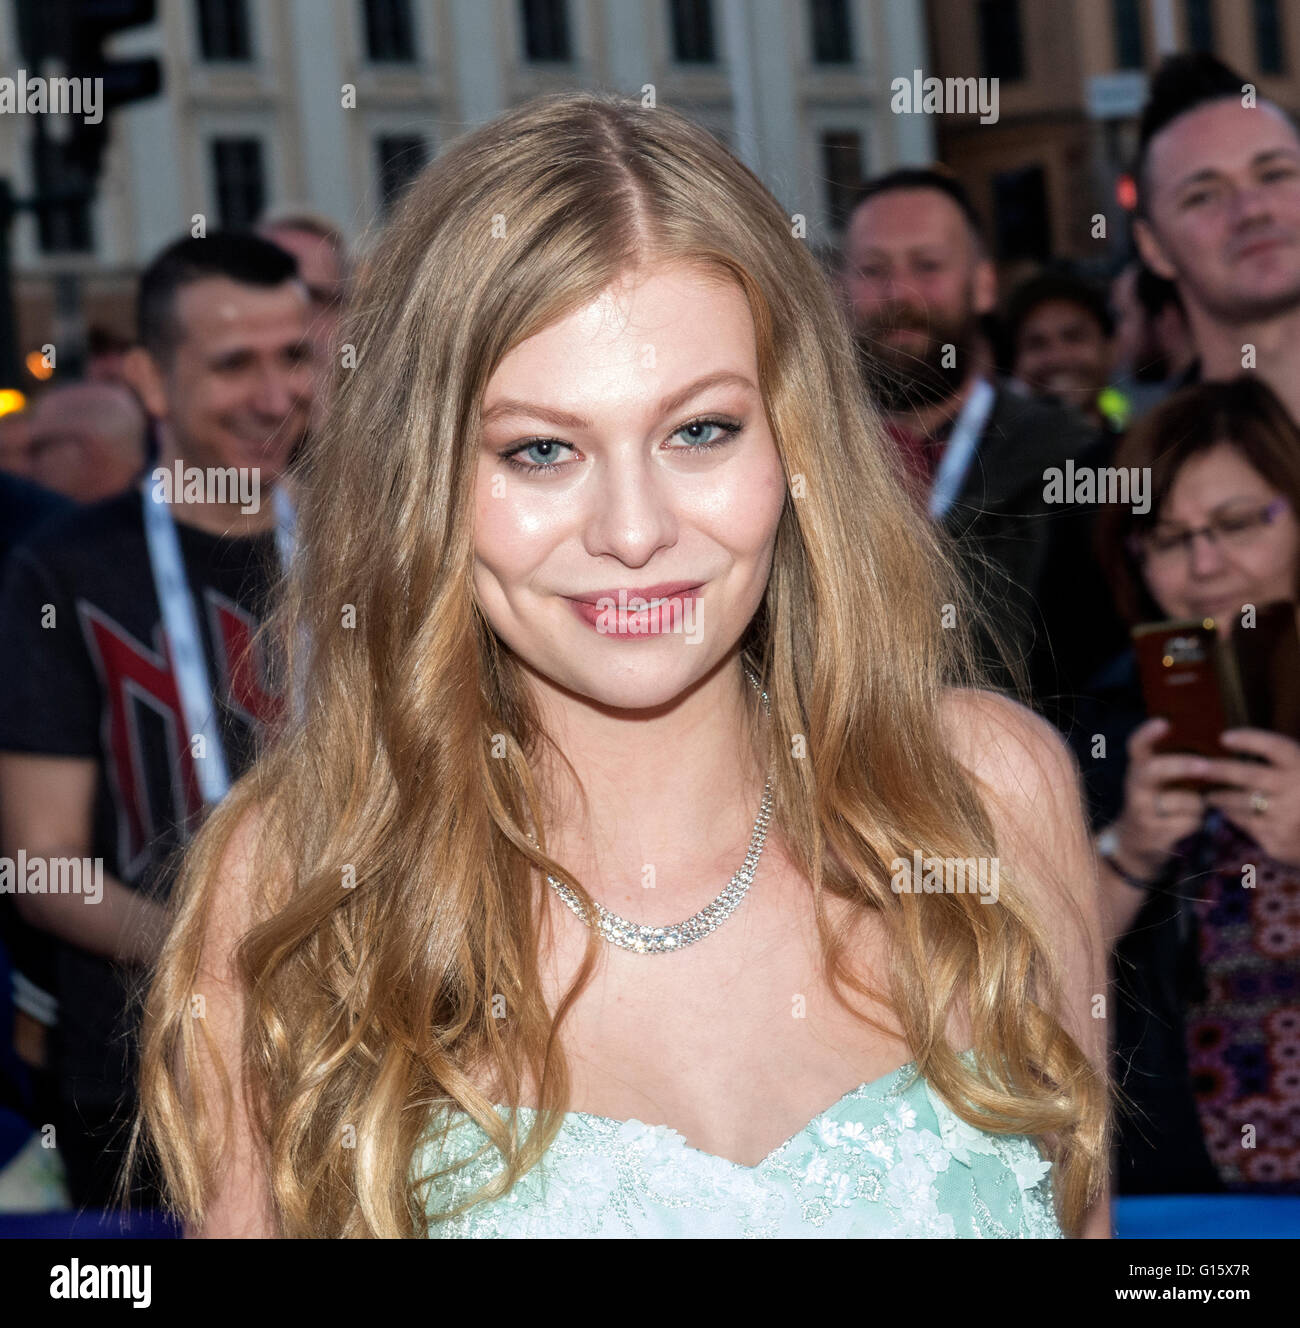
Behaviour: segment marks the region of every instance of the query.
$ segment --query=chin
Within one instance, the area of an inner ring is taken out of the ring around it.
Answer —
[[[630,654],[639,647],[619,647],[630,651],[626,660],[593,661],[581,668],[546,675],[556,684],[597,705],[611,710],[648,711],[670,705],[707,674],[706,657],[702,654],[695,659],[665,657],[665,652],[650,649],[634,659]]]

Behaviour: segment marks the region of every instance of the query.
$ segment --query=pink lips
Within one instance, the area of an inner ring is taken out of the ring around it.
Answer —
[[[1241,247],[1236,254],[1236,259],[1245,259],[1269,252],[1286,244],[1287,240],[1282,236],[1273,236],[1265,238],[1258,239]]]
[[[687,606],[698,600],[702,583],[677,581],[642,587],[617,587],[566,597],[579,618],[602,635],[630,638],[651,637],[682,630]]]

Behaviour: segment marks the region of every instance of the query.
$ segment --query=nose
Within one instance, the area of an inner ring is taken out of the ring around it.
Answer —
[[[1216,574],[1222,570],[1225,561],[1217,540],[1205,532],[1198,532],[1191,537],[1189,559],[1189,571],[1195,578],[1207,578]]]
[[[588,492],[587,501],[590,505],[584,529],[584,548],[593,557],[610,555],[628,567],[639,568],[647,564],[656,552],[675,543],[678,532],[678,517],[667,489],[671,479],[658,472],[650,459],[610,456],[605,462],[597,483]]]
[[[309,375],[295,366],[288,369],[276,366],[266,368],[257,380],[252,404],[259,413],[269,418],[280,419],[287,415],[302,402],[306,394]]]
[[[1268,220],[1271,216],[1268,194],[1260,187],[1250,183],[1234,192],[1230,217],[1235,226],[1248,225]]]

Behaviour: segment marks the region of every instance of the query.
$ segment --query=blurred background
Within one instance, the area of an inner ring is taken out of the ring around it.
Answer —
[[[351,242],[361,241],[415,172],[457,133],[545,90],[597,86],[638,95],[650,84],[657,99],[687,111],[726,141],[805,224],[811,245],[832,252],[858,183],[896,166],[943,160],[955,171],[988,224],[1005,284],[1050,256],[1108,273],[1129,248],[1124,209],[1133,199],[1123,165],[1132,157],[1149,71],[1170,51],[1206,50],[1258,74],[1260,96],[1300,109],[1300,21],[1285,0],[814,0],[10,0],[0,6],[0,67],[105,78],[106,115],[97,126],[72,116],[0,114],[0,386],[28,393],[51,374],[38,352],[47,343],[59,346],[54,375],[77,377],[88,352],[106,374],[132,333],[134,280],[143,263],[202,214],[209,228],[239,228],[286,207],[306,208],[336,221]],[[999,116],[892,113],[891,81],[925,75],[998,78]],[[1098,213],[1111,220],[1104,237],[1093,234]]]

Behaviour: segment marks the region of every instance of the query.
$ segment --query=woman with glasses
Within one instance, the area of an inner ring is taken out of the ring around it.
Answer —
[[[1073,739],[1089,789],[1120,1000],[1115,1023],[1120,1137],[1118,1188],[1121,1192],[1300,1191],[1300,743],[1286,735],[1250,729],[1229,730],[1220,741],[1234,756],[1215,760],[1157,751],[1169,723],[1145,715],[1131,650],[1089,687]],[[1264,605],[1300,600],[1300,430],[1263,381],[1251,376],[1184,389],[1147,415],[1121,445],[1113,464],[1146,472],[1148,509],[1106,508],[1098,531],[1121,611],[1131,623],[1211,617],[1220,633],[1244,632]]]

